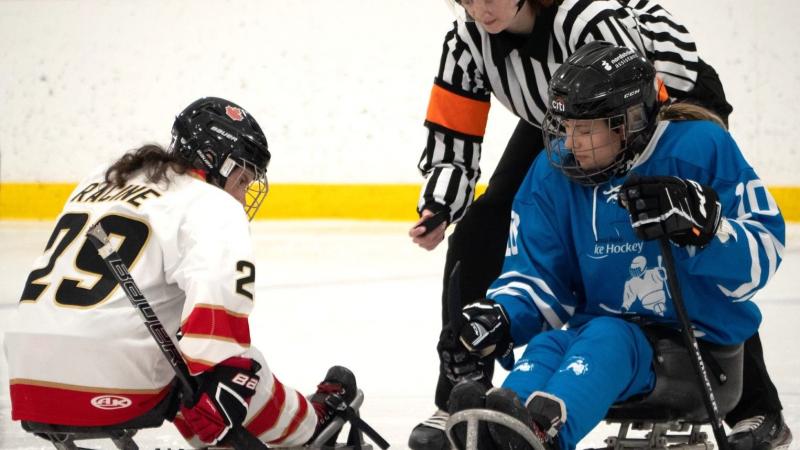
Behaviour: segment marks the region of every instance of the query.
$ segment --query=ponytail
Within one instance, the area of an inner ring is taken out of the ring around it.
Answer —
[[[157,183],[163,180],[167,180],[166,170],[171,169],[177,173],[183,174],[190,168],[187,162],[168,152],[158,145],[148,144],[127,153],[120,158],[107,169],[105,176],[107,182],[118,187],[124,186],[134,173],[140,170],[145,170],[148,179],[152,182]]]
[[[698,120],[704,120],[713,122],[726,130],[727,127],[721,118],[716,114],[710,110],[701,106],[695,104],[683,102],[676,102],[661,107],[658,116],[658,120],[673,121]]]

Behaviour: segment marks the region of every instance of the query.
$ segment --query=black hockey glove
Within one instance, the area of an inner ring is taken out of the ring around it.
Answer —
[[[471,353],[476,353],[482,358],[505,358],[513,351],[513,344],[511,339],[510,324],[508,317],[502,306],[491,300],[484,299],[468,305],[463,308],[463,315],[466,321],[460,333],[460,341]]]
[[[250,398],[255,394],[259,378],[255,373],[261,368],[258,363],[249,358],[229,358],[229,359],[197,377],[198,387],[195,397],[191,402],[191,406],[181,405],[180,412],[191,431],[202,441],[206,443],[215,444],[223,439],[234,426],[241,425],[246,417]]]
[[[442,371],[449,380],[454,384],[464,380],[472,380],[477,381],[490,382],[490,380],[484,380],[485,376],[485,366],[487,362],[493,363],[485,358],[481,358],[478,354],[470,352],[461,342],[457,333],[448,325],[442,329],[437,347]]]
[[[694,181],[676,177],[642,176],[631,174],[621,187],[618,199],[620,205],[628,210],[635,233],[642,240],[652,240],[666,236],[672,241],[680,246],[693,245],[700,247],[707,245],[714,237],[721,220],[721,207],[717,193],[711,187],[702,185]]]

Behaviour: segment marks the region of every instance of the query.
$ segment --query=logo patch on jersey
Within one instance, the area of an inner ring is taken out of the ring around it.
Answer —
[[[596,259],[600,258],[604,258],[609,255],[633,253],[642,253],[644,242],[641,241],[637,242],[619,242],[607,241],[605,242],[599,242],[594,245],[593,254],[590,256]]]
[[[638,255],[632,259],[629,268],[629,278],[625,283],[623,291],[622,311],[629,312],[634,306],[638,302],[644,310],[659,316],[664,316],[667,308],[667,293],[666,284],[667,276],[666,271],[662,266],[661,256],[658,257],[658,264],[654,266],[644,255]]]
[[[580,356],[572,356],[569,360],[569,364],[558,372],[564,372],[571,371],[577,376],[581,376],[586,374],[589,370],[589,364],[586,359]]]
[[[234,107],[230,106],[226,106],[225,111],[227,116],[233,120],[236,121],[241,121],[244,119],[244,115],[241,109]]]
[[[526,372],[530,372],[534,369],[534,365],[532,362],[525,360],[519,360],[515,366],[513,370],[516,371]]]
[[[126,408],[132,405],[132,400],[126,397],[115,395],[105,395],[92,398],[91,401],[92,406],[104,410],[113,410]]]

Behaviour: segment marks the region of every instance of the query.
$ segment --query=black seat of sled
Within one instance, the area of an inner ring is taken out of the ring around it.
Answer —
[[[29,421],[20,421],[23,429],[54,444],[58,450],[81,450],[74,441],[93,439],[111,439],[118,449],[125,450],[137,450],[138,448],[132,438],[138,430],[148,428],[157,428],[161,426],[166,418],[173,418],[178,407],[177,396],[178,390],[173,389],[167,396],[152,409],[146,413],[129,421],[118,424],[91,427],[53,424]]]
[[[649,394],[630,399],[612,406],[605,417],[607,422],[678,422],[697,424],[710,422],[703,399],[703,394],[691,361],[692,356],[684,344],[680,335],[674,332],[663,330],[647,330],[655,353],[654,367],[656,374],[656,383],[654,389]],[[742,387],[743,345],[724,346],[698,341],[721,417],[733,409],[740,399]]]

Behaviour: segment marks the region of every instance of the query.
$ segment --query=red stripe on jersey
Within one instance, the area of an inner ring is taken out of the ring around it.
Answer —
[[[236,368],[246,370],[252,370],[254,361],[250,358],[247,358],[238,356],[234,356],[222,361],[219,365],[223,366]]]
[[[189,358],[185,354],[181,353],[189,369],[191,375],[195,376],[219,366],[227,366],[247,370],[252,370],[254,361],[251,358],[239,357],[238,356],[229,358],[219,363],[215,364],[209,361]]]
[[[79,387],[70,388],[26,383],[12,380],[10,387],[13,420],[23,420],[50,424],[80,426],[102,426],[122,423],[133,419],[144,414],[156,406],[170,391],[171,385],[167,385],[159,391],[155,390],[151,392],[145,391],[127,392],[123,390],[107,390],[100,392],[101,388]]]
[[[220,307],[200,305],[194,307],[187,319],[182,323],[181,328],[182,332],[185,336],[192,335],[195,337],[201,337],[221,338],[227,340],[231,340],[241,345],[249,346],[251,341],[247,316],[235,314]]]
[[[274,380],[273,388],[271,397],[264,406],[252,419],[246,426],[247,430],[257,437],[265,433],[274,427],[278,420],[283,410],[285,402],[285,390],[283,385],[279,382],[277,378],[273,378]]]
[[[181,353],[189,369],[191,375],[195,376],[206,371],[211,369],[215,367],[215,364],[211,362],[203,360],[189,358],[185,354]]]
[[[296,393],[298,400],[298,410],[294,416],[288,427],[281,437],[269,443],[273,445],[280,444],[295,432],[306,416],[308,409],[308,402],[300,393]]]

